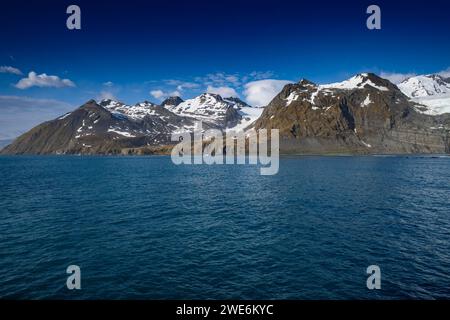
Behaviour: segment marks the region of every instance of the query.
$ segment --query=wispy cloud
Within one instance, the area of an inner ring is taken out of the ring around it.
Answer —
[[[414,73],[404,73],[386,72],[382,71],[381,73],[380,71],[380,77],[388,80],[395,84],[398,84],[407,79],[411,77],[418,75]]]
[[[62,79],[57,76],[49,75],[44,73],[39,75],[32,71],[31,71],[26,78],[21,79],[15,86],[16,88],[21,89],[27,89],[33,87],[52,87],[56,88],[69,87],[75,87],[75,83],[68,79]]]
[[[186,89],[194,89],[199,87],[201,85],[198,83],[186,81],[184,81],[173,79],[163,81],[168,85],[171,86],[175,86],[177,90],[182,91]]]
[[[270,78],[274,76],[274,73],[271,71],[254,71],[249,74],[249,77],[254,80],[259,80],[266,79]]]
[[[154,90],[150,91],[150,93],[154,98],[158,99],[162,99],[166,94],[161,90]]]
[[[211,73],[204,76],[198,77],[195,78],[195,81],[202,84],[203,85],[208,85],[223,86],[232,85],[236,86],[241,84],[240,77],[238,74],[230,74],[219,72],[217,73]]]
[[[0,73],[6,73],[18,75],[22,75],[23,74],[21,70],[17,68],[10,66],[0,66]]]
[[[150,95],[156,99],[162,101],[162,100],[171,96],[177,96],[181,97],[182,93],[181,92],[177,90],[171,91],[164,91],[160,89],[156,89],[158,90],[154,90],[150,91]]]
[[[207,74],[206,76],[200,77],[196,77],[195,81],[204,85],[205,86],[209,85],[218,87],[223,86],[235,87],[239,87],[250,81],[265,79],[273,76],[273,72],[269,71],[259,72],[261,71],[254,71],[248,74],[242,74],[236,73],[232,74],[221,72]]]
[[[109,81],[106,82],[105,83],[104,81],[103,86],[111,87],[115,84],[113,82]]]
[[[171,92],[167,95],[168,97],[172,96],[176,96],[181,97],[182,95],[182,93],[180,91],[176,90]]]
[[[112,100],[117,100],[115,94],[110,91],[101,91],[97,97],[96,100],[99,101],[107,99]]]
[[[450,67],[445,70],[439,72],[438,74],[444,77],[450,77]]]
[[[184,80],[174,79],[164,80],[164,85],[157,86],[151,91],[151,95],[157,99],[161,99],[164,97],[175,95],[185,95],[190,96],[205,92],[219,94],[224,97],[239,97],[242,92],[246,90],[246,83],[269,78],[274,76],[273,72],[269,71],[254,71],[246,74],[238,73],[229,73],[223,72],[209,73],[203,76],[194,77],[188,81]],[[250,97],[254,97],[251,93]]]
[[[418,75],[417,73],[411,72],[402,73],[381,71],[380,74],[379,72],[380,77],[387,79],[393,83],[398,84],[407,79]],[[446,69],[441,71],[436,72],[434,73],[445,77],[450,77],[450,67]]]

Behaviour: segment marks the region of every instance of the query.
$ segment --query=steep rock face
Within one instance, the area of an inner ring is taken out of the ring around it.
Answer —
[[[269,128],[279,129],[281,137],[280,147],[282,152],[305,153],[423,153],[443,153],[448,151],[448,137],[447,130],[450,124],[448,116],[432,117],[421,114],[416,110],[419,106],[412,102],[394,84],[373,74],[360,74],[343,82],[326,85],[317,85],[307,80],[303,80],[298,83],[288,85],[274,98],[254,125],[254,129]]]
[[[168,106],[175,107],[184,102],[185,101],[178,96],[173,96],[164,100],[161,104],[161,106],[165,106],[164,107]]]
[[[247,104],[247,103],[236,97],[229,97],[227,98],[223,98],[223,100],[228,102],[234,105],[234,107],[239,109],[240,108],[251,107],[251,106]]]

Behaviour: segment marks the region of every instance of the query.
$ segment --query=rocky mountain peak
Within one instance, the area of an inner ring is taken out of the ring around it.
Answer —
[[[161,104],[161,106],[166,106],[168,105],[173,106],[177,106],[181,103],[185,101],[178,96],[171,96],[164,100]]]
[[[102,99],[98,104],[103,107],[107,109],[110,108],[121,106],[125,106],[125,104],[121,102],[111,99]]]
[[[97,102],[93,99],[91,99],[85,103],[85,105],[92,104],[97,104]]]
[[[247,104],[247,103],[243,101],[239,98],[235,97],[230,97],[222,99],[224,100],[231,103],[235,105],[236,108],[251,107],[251,106]]]
[[[330,89],[351,90],[369,88],[376,89],[382,91],[398,90],[398,88],[388,80],[380,77],[373,73],[361,73],[341,82],[334,83],[322,85],[320,86],[321,88]]]
[[[91,99],[89,100],[80,106],[79,109],[86,108],[98,107],[100,105],[93,99]]]
[[[166,105],[165,108],[178,115],[197,119],[208,123],[213,126],[224,127],[232,126],[239,122],[242,117],[234,107],[235,103],[223,99],[220,95],[211,93],[204,93],[194,98],[189,99],[175,106],[173,105]]]
[[[209,103],[222,102],[223,100],[223,99],[219,94],[209,93],[204,93],[202,94],[196,98],[194,99],[197,99],[203,103]]]
[[[134,107],[138,107],[147,108],[145,107],[149,108],[160,107],[159,105],[149,101],[145,100],[145,101],[138,103],[135,104]]]
[[[307,79],[303,79],[305,78],[301,79],[298,83],[300,86],[305,87],[316,87],[317,85],[313,82]]]

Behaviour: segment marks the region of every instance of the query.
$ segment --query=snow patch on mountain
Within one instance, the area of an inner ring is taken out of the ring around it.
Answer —
[[[112,100],[102,100],[100,104],[106,109],[113,113],[126,116],[132,119],[137,120],[142,119],[146,116],[151,115],[157,115],[156,109],[154,108],[158,106],[149,102],[145,102],[139,103],[133,106],[128,105]]]
[[[286,106],[289,106],[292,102],[297,100],[299,97],[298,93],[294,91],[293,93],[292,91],[286,99],[287,103],[286,101]]]
[[[261,115],[264,110],[264,108],[260,107],[253,107],[247,106],[249,107],[244,107],[240,108],[238,112],[242,115],[242,120],[235,126],[231,128],[227,128],[226,130],[229,131],[233,131],[237,132],[241,131],[245,131],[245,129],[254,123]]]
[[[380,78],[374,74],[362,73],[344,81],[328,84],[318,85],[303,79],[296,85],[299,86],[284,99],[286,102],[285,106],[288,106],[295,101],[301,99],[310,103],[313,110],[319,110],[316,104],[316,99],[320,96],[332,97],[334,98],[339,95],[340,90],[345,90],[345,91],[366,89],[370,87],[373,89],[386,92],[390,90],[388,87],[384,86],[385,80]],[[369,106],[372,102],[369,96],[361,103],[361,107]]]
[[[379,86],[370,80],[369,75],[370,74],[365,73],[359,74],[345,81],[328,84],[318,86],[321,89],[339,89],[344,90],[363,89],[367,85],[379,90],[384,91],[388,91],[389,89],[383,86]]]
[[[166,105],[166,108],[176,114],[183,116],[198,118],[204,120],[209,121],[218,120],[224,117],[228,108],[233,107],[231,103],[224,101],[219,95],[215,94],[206,93],[199,96],[195,98],[187,100],[181,103],[176,106],[170,105]]]
[[[422,113],[430,115],[439,115],[447,113],[450,113],[450,94],[443,94],[445,95],[427,97],[417,98],[412,98],[413,101],[418,103],[426,107],[425,109],[421,108],[416,108],[416,110]]]
[[[136,136],[127,131],[122,131],[119,129],[114,128],[110,128],[109,127],[108,132],[112,132],[118,134],[122,136],[129,137],[136,137]]]
[[[372,103],[373,103],[370,98],[370,93],[366,98],[361,104],[361,107],[365,107],[368,106]]]

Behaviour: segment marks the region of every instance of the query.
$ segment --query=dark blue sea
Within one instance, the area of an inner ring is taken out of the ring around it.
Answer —
[[[169,157],[101,157],[51,156],[20,157],[0,157],[0,298],[7,299],[433,299],[450,298],[450,157],[281,157],[279,174],[273,176],[261,176],[258,167],[249,165],[173,165]],[[73,264],[81,267],[81,290],[66,289],[66,267]],[[381,269],[381,290],[367,290],[366,267],[377,264]]]

